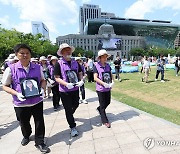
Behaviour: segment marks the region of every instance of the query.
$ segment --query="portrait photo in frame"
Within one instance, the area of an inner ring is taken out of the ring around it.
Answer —
[[[38,82],[39,81],[35,78],[23,78],[25,79],[20,79],[20,82],[22,94],[25,98],[35,97],[40,96],[40,88]]]
[[[112,83],[112,79],[111,74],[110,72],[103,72],[102,74],[103,82],[107,83],[109,83],[107,84]]]
[[[76,71],[72,70],[67,70],[66,72],[67,78],[69,83],[74,83],[75,85],[78,81],[78,79]]]

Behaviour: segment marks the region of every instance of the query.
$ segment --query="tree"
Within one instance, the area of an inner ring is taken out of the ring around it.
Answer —
[[[180,57],[180,49],[179,47],[176,51],[176,56]]]
[[[133,56],[145,56],[147,54],[144,49],[140,48],[132,48],[130,51],[130,55]]]
[[[42,55],[46,56],[49,54],[51,54],[56,55],[57,49],[58,51],[58,46],[55,44],[54,44],[48,40],[44,40],[44,36],[42,34],[32,35],[31,33],[25,34],[21,32],[16,31],[15,29],[9,30],[3,29],[5,28],[0,28],[0,61],[1,61],[7,58],[9,54],[13,52],[13,49],[16,44],[22,43],[26,44],[30,46],[33,52],[33,55],[31,56],[38,57]]]

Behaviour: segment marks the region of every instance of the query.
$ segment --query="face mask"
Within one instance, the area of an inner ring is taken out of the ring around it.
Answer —
[[[72,56],[73,55],[67,55],[66,58],[70,59]]]

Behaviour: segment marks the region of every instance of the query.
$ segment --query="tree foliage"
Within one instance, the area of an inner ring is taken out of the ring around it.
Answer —
[[[44,40],[44,37],[40,34],[35,35],[35,36],[30,33],[26,34],[21,32],[16,31],[15,29],[9,30],[3,29],[5,28],[0,28],[0,59],[1,61],[6,58],[7,58],[10,53],[13,53],[13,49],[15,45],[20,43],[24,43],[30,46],[33,52],[33,56],[38,57],[42,55],[46,56],[49,54],[57,55],[56,54],[57,50],[58,50],[58,46],[54,44],[48,40]]]
[[[130,55],[135,56],[153,56],[158,57],[160,55],[166,56],[167,58],[168,54],[169,54],[173,56],[176,55],[177,51],[175,49],[171,49],[157,48],[144,48],[146,49],[138,48],[133,48],[132,50],[131,48]]]
[[[78,57],[93,57],[93,52],[91,51],[86,51],[83,49],[79,47],[77,47],[73,53],[73,56]]]

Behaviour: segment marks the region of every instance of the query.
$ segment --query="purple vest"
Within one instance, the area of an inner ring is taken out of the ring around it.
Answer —
[[[71,60],[71,68],[69,65],[67,61],[63,58],[62,59],[58,61],[60,65],[62,79],[67,82],[68,82],[67,75],[66,76],[66,71],[71,70],[77,71],[75,72],[78,73],[78,65],[77,61],[73,60]],[[78,90],[78,87],[75,86],[74,88],[70,89],[69,90],[66,86],[59,84],[59,91],[62,92],[67,92],[74,91]]]
[[[104,68],[103,66],[102,66],[100,62],[96,62],[95,65],[96,68],[98,72],[98,78],[101,80],[103,80],[102,74],[104,73],[102,72],[107,72],[111,73],[111,69],[109,64],[107,62]],[[105,92],[112,90],[110,89],[112,88],[106,88],[102,85],[96,82],[96,91]]]
[[[86,72],[84,65],[80,65],[81,67],[81,69],[84,76]]]
[[[10,67],[12,75],[12,89],[13,89],[18,92],[21,93],[22,93],[20,83],[20,78],[37,78],[40,85],[41,76],[40,69],[40,65],[31,63],[30,64],[29,72],[27,73],[22,66],[20,62],[17,62],[17,63],[10,65]],[[13,96],[13,103],[17,106],[30,105],[37,104],[37,103],[42,101],[43,99],[39,96],[32,98],[28,98],[24,101],[22,102],[16,98],[18,97],[14,95]]]
[[[49,65],[48,68],[50,74],[50,78],[55,81],[54,74],[54,66],[53,65]],[[57,81],[56,84],[58,84]]]

